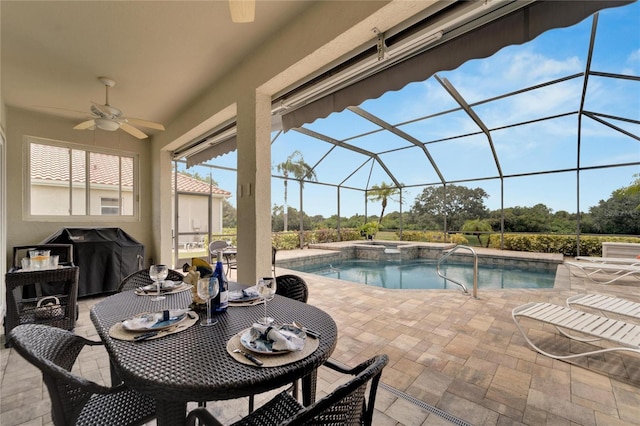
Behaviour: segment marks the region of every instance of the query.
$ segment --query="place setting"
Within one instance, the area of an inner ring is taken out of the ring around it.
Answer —
[[[165,280],[159,284],[159,293],[162,295],[177,293],[184,291],[190,290],[193,286],[184,282],[180,282]],[[134,290],[135,294],[141,296],[157,296],[158,292],[158,285],[154,284],[140,287]]]
[[[198,314],[189,309],[173,309],[153,312],[144,312],[114,324],[109,330],[109,335],[114,339],[138,342],[156,339],[185,330],[197,323],[199,318]]]
[[[168,268],[164,265],[151,265],[149,269],[149,277],[155,283],[145,286],[138,287],[134,290],[135,294],[141,296],[153,296],[152,300],[157,301],[164,300],[164,295],[169,294],[178,293],[184,291],[191,290],[193,286],[189,283],[166,280],[168,273]]]
[[[308,330],[296,323],[288,324],[278,324],[275,319],[267,315],[267,302],[274,297],[276,288],[275,278],[262,278],[255,288],[258,298],[251,300],[259,300],[259,303],[264,303],[264,316],[260,318],[248,328],[243,330],[232,337],[227,344],[227,351],[236,361],[249,365],[261,367],[272,367],[279,366],[294,362],[306,357],[315,351],[319,345],[319,334]],[[253,292],[246,293],[242,291],[240,297],[253,297]]]
[[[252,306],[263,303],[263,298],[262,300],[256,286],[252,286],[241,290],[237,290],[229,291],[229,306],[234,306],[238,307],[245,306]]]

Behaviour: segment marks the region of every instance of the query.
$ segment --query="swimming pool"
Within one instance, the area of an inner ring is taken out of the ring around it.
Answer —
[[[382,261],[358,259],[352,259],[330,264],[326,263],[299,266],[290,268],[302,272],[359,283],[392,289],[461,289],[457,285],[438,276],[436,270],[436,260],[419,259],[398,261]],[[553,288],[555,280],[555,271],[543,270],[525,270],[515,267],[502,266],[480,265],[478,269],[478,288],[484,289],[547,288]],[[471,290],[473,283],[473,269],[471,264],[449,262],[441,264],[441,272],[446,276],[463,283]]]

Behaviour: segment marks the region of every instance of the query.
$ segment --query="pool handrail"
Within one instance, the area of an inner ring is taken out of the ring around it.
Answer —
[[[441,273],[440,268],[440,264],[453,253],[459,249],[465,249],[471,252],[474,258],[473,265],[473,297],[477,299],[478,275],[478,257],[476,251],[471,247],[463,245],[457,245],[448,251],[442,256],[438,259],[436,271],[438,275],[444,279],[452,282],[462,287],[464,293],[468,293],[468,289],[464,284],[453,279],[448,277]]]

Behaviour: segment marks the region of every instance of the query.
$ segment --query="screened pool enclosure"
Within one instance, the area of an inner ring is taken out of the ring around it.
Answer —
[[[603,9],[574,25],[546,31],[526,43],[506,46],[488,57],[468,60],[453,70],[440,70],[424,81],[416,82],[286,131],[272,131],[272,206],[285,206],[284,177],[276,167],[298,150],[318,180],[306,177],[297,181],[289,174],[286,204],[310,216],[339,217],[379,214],[381,205],[367,200],[367,194],[374,185],[386,184],[401,190],[400,197],[390,200],[385,212],[406,212],[425,187],[455,185],[483,189],[489,196],[484,203],[491,210],[542,203],[556,211],[585,212],[619,188],[630,185],[640,171],[640,4],[635,3]],[[188,168],[188,172],[212,177],[219,187],[234,194],[228,201],[235,206],[237,151],[221,152],[214,158]],[[185,153],[175,153],[177,170],[186,170]],[[227,137],[233,136],[233,126],[229,126]]]

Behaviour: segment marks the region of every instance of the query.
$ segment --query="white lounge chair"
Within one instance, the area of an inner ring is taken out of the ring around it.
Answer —
[[[628,351],[640,354],[640,325],[631,324],[586,312],[572,309],[567,307],[543,302],[538,303],[533,302],[512,309],[512,317],[518,329],[526,341],[533,349],[542,354],[555,359],[567,359],[615,351]],[[568,355],[559,355],[548,353],[540,348],[530,340],[519,322],[523,318],[545,323],[555,326],[562,334],[580,341],[592,341],[598,339],[606,340],[621,346],[605,348]],[[588,337],[578,338],[566,333],[566,330],[580,333]]]
[[[640,265],[640,258],[623,258],[588,256],[578,256],[574,258],[578,261],[585,261],[597,263],[618,264],[636,266]]]
[[[640,303],[621,298],[597,294],[579,294],[566,299],[567,306],[571,308],[573,305],[585,307],[600,311],[606,316],[606,314],[614,314],[631,318],[636,320],[640,320]]]
[[[603,284],[609,284],[626,277],[632,277],[640,279],[640,266],[617,264],[590,262],[575,262],[565,261],[564,264],[569,269],[571,273],[577,276],[581,276],[574,272],[573,268],[579,269],[583,274],[582,276],[587,278],[596,283]]]

